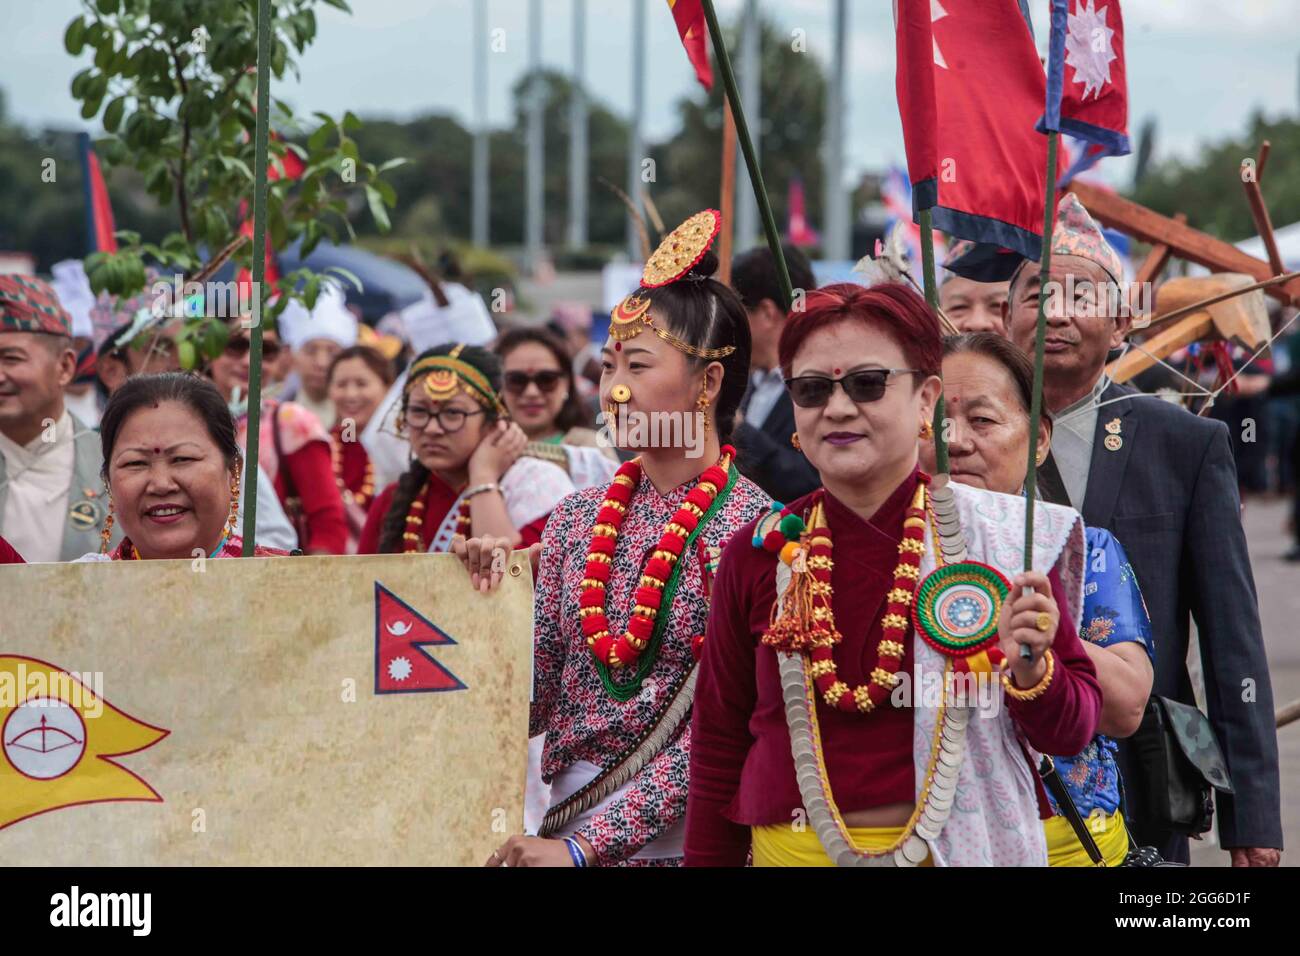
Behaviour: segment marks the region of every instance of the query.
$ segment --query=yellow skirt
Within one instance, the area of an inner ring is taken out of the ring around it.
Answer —
[[[805,824],[796,832],[792,823],[751,827],[754,867],[830,867],[835,865],[826,853],[818,837],[811,827]],[[854,846],[861,850],[879,851],[887,849],[898,842],[904,831],[904,827],[875,827],[871,828],[849,828],[848,832]],[[928,855],[921,865],[928,867],[933,865]]]
[[[1094,865],[1066,817],[1056,815],[1044,821],[1049,863],[1051,867],[1089,867]],[[1098,808],[1085,822],[1108,868],[1122,863],[1127,853],[1129,845],[1122,814],[1119,810],[1108,816]]]

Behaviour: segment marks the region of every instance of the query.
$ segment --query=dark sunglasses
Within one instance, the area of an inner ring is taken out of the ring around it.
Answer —
[[[540,391],[548,394],[554,392],[564,380],[565,376],[562,372],[554,370],[545,370],[532,375],[518,371],[507,372],[504,376],[504,386],[507,392],[518,395],[526,391],[530,384],[536,384]]]
[[[786,380],[785,384],[794,404],[802,408],[822,408],[829,402],[836,385],[841,385],[850,400],[856,403],[870,403],[878,401],[884,396],[888,381],[893,375],[920,374],[919,370],[905,369],[868,369],[850,373],[837,379],[821,376],[803,376]]]
[[[251,339],[242,336],[229,339],[225,348],[225,355],[235,358],[240,358],[249,353],[251,346]],[[279,342],[264,340],[262,347],[263,358],[273,360],[279,356],[281,349]]]

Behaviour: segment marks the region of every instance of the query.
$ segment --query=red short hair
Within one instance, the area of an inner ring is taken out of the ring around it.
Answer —
[[[942,339],[937,315],[924,299],[909,287],[900,283],[885,283],[868,288],[852,283],[839,283],[810,292],[807,296],[804,309],[790,314],[784,326],[779,343],[779,360],[784,375],[790,376],[794,357],[806,339],[816,331],[849,321],[873,326],[887,333],[900,346],[910,367],[928,375],[939,375],[942,361]]]

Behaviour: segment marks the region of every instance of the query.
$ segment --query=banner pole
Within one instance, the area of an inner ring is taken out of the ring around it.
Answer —
[[[793,290],[779,235],[740,98],[732,65],[720,27],[713,0],[702,0],[703,8],[724,84],[726,98],[730,102],[736,125],[738,141],[744,156],[764,227],[766,238],[776,263],[778,278],[785,301],[783,305],[788,313],[793,304]]]
[[[270,100],[269,93],[269,68],[271,56],[271,8],[273,0],[258,0],[257,100],[254,165],[255,175],[252,284],[253,288],[253,322],[250,334],[250,364],[247,414],[248,418],[243,484],[245,488],[242,557],[252,557],[256,542],[257,480],[260,428],[260,413],[263,343],[262,317],[266,266],[266,235]]]
[[[1040,428],[1044,371],[1047,287],[1050,278],[1056,197],[1056,176],[1059,132],[1051,130],[1048,135],[1047,174],[1043,237],[1040,270],[1040,283],[1034,354],[1034,375],[1029,427],[1028,463],[1025,486],[1026,496],[1024,566],[1026,573],[1032,569],[1036,491],[1037,450]],[[1021,645],[1021,657],[1032,660],[1032,654],[1026,645]]]

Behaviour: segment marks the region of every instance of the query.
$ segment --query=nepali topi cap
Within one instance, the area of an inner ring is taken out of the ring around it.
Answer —
[[[55,291],[48,283],[33,276],[16,274],[0,275],[0,332],[28,332],[70,337],[72,333],[72,318],[61,304]]]
[[[1052,238],[1052,255],[1072,255],[1091,260],[1101,266],[1115,283],[1121,282],[1126,274],[1119,256],[1106,240],[1100,227],[1079,200],[1075,194],[1067,193],[1058,204],[1056,222]]]

